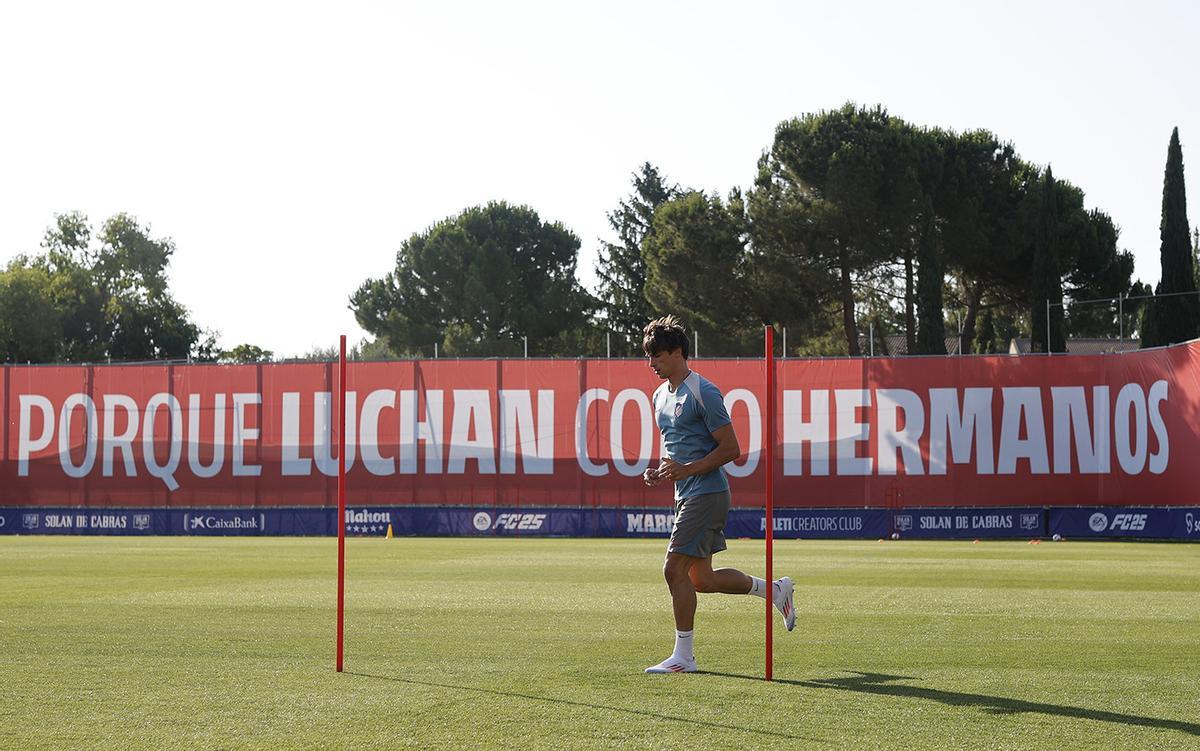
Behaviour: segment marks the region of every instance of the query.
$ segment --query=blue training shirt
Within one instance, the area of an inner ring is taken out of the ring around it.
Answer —
[[[713,432],[731,422],[719,388],[695,372],[691,372],[675,391],[671,392],[669,381],[664,381],[653,394],[655,419],[663,438],[666,455],[682,465],[701,459],[710,453],[719,444],[712,436]],[[675,500],[690,498],[699,495],[726,491],[729,487],[723,468],[719,467],[710,473],[691,476],[675,482]]]

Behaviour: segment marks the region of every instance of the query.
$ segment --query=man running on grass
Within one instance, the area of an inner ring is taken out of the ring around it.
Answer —
[[[723,531],[731,504],[729,486],[722,466],[740,456],[740,448],[719,389],[688,367],[689,341],[679,320],[672,314],[649,323],[644,330],[643,346],[651,367],[664,382],[653,394],[655,418],[664,440],[665,455],[657,469],[648,468],[643,475],[644,484],[653,488],[665,480],[675,481],[675,518],[664,566],[664,576],[671,592],[676,628],[675,647],[671,657],[645,670],[649,673],[695,672],[697,667],[693,649],[693,630],[697,592],[754,595],[766,599],[769,590],[776,608],[782,613],[787,631],[794,629],[793,581],[783,576],[768,589],[766,581],[730,568],[712,570],[712,555],[727,548]]]

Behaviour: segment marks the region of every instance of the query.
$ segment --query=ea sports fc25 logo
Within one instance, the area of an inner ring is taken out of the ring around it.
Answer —
[[[1089,525],[1092,531],[1099,533],[1107,530],[1120,531],[1141,531],[1145,530],[1148,514],[1134,514],[1122,513],[1114,514],[1110,524],[1107,513],[1097,512],[1091,515],[1089,519]]]
[[[473,518],[473,525],[478,532],[485,532],[493,529],[538,531],[543,528],[547,516],[544,512],[539,514],[531,513],[500,513],[493,524],[491,514],[482,511],[476,513]]]

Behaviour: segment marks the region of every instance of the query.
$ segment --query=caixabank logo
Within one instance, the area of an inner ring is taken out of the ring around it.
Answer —
[[[184,513],[183,518],[183,531],[190,534],[224,534],[244,532],[265,532],[265,514],[193,513]]]

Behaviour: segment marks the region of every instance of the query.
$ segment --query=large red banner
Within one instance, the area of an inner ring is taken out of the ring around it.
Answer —
[[[762,360],[695,360],[691,367],[722,388],[744,454],[728,468],[736,506],[764,504],[761,450],[771,445],[775,453],[775,501],[778,506],[1193,505],[1200,496],[1200,342],[1122,355],[777,360],[776,431],[765,435],[765,366]],[[319,364],[4,367],[0,373],[4,423],[0,485],[0,505],[143,506],[297,506],[336,504],[336,364]],[[660,442],[650,406],[657,379],[641,360],[443,360],[348,364],[347,494],[354,505],[657,506],[670,503],[669,489],[644,489],[639,475],[659,458]]]

